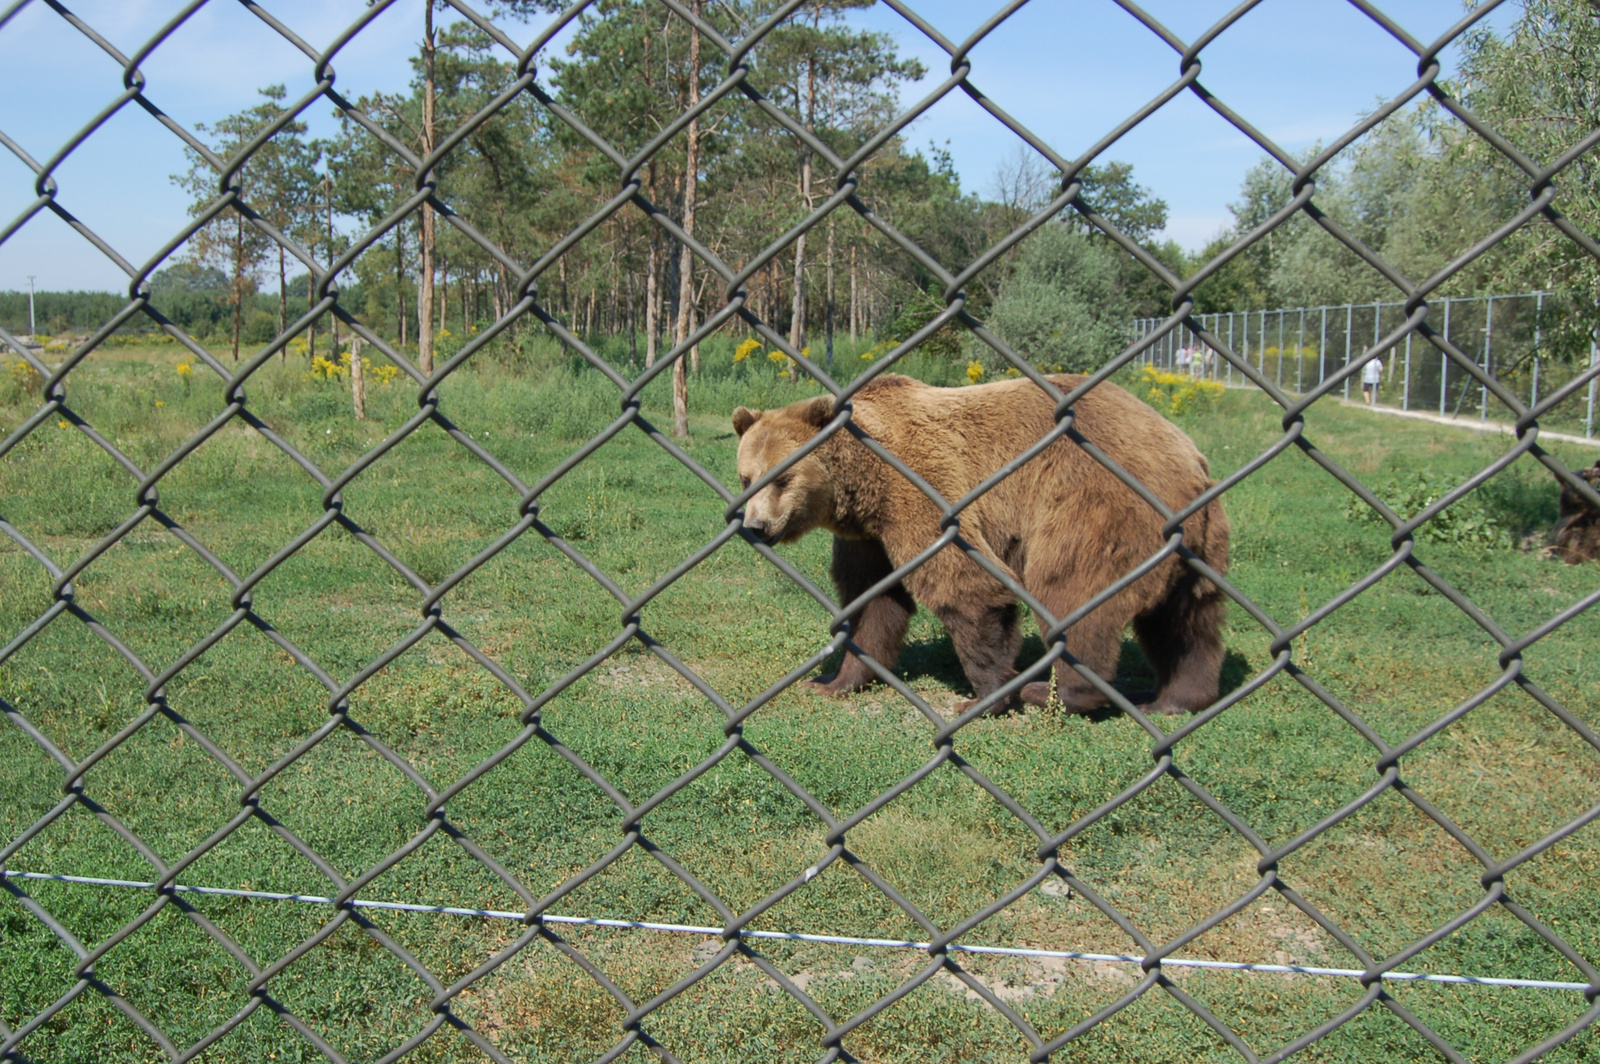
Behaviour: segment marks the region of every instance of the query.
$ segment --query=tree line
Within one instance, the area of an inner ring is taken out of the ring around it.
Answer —
[[[1385,120],[1316,177],[1315,203],[1326,216],[1418,284],[1511,221],[1532,202],[1534,179],[1434,99]],[[1480,26],[1465,37],[1460,74],[1446,84],[1447,92],[1537,168],[1551,165],[1600,129],[1600,21],[1590,0],[1523,0],[1514,22],[1501,34]],[[1556,211],[1580,236],[1576,241],[1544,213],[1476,256],[1438,290],[1435,297],[1546,291],[1559,295],[1546,303],[1546,356],[1585,361],[1600,323],[1600,244],[1600,160],[1592,149],[1579,155],[1554,179]],[[1301,212],[1251,247],[1196,292],[1198,309],[1205,312],[1368,302],[1400,298],[1396,287]],[[1291,200],[1292,175],[1278,162],[1264,158],[1244,178],[1231,227],[1194,257],[1197,265],[1259,226]],[[1307,161],[1322,151],[1317,145],[1302,156]]]
[[[519,84],[508,53],[472,22],[437,23],[428,3],[408,89],[354,100],[363,117],[422,157],[495,102],[432,174],[452,219],[426,205],[386,232],[340,279],[340,304],[430,370],[441,336],[459,340],[497,320],[517,302],[515,271],[452,224],[459,218],[521,265],[537,262],[619,192],[619,167],[573,127],[587,128],[627,156],[655,138],[725,76],[725,57],[685,20],[647,0],[603,0],[582,17],[565,53],[537,69],[542,101]],[[1426,277],[1526,206],[1530,179],[1435,101],[1395,114],[1317,175],[1317,208],[1415,281]],[[735,91],[664,143],[639,172],[643,196],[684,232],[738,268],[833,194],[832,176],[799,138]],[[1130,318],[1168,312],[1171,292],[1070,208],[967,285],[968,309],[1046,369],[1088,370],[1122,348]],[[615,362],[650,366],[723,304],[721,280],[631,204],[574,242],[537,280],[542,311]],[[836,337],[858,345],[908,338],[944,308],[933,274],[844,207],[802,235],[747,281],[750,310],[818,362],[831,362]],[[1600,31],[1587,0],[1527,0],[1504,34],[1478,28],[1464,42],[1462,73],[1446,89],[1530,158],[1546,164],[1600,125]],[[812,0],[750,52],[750,84],[840,157],[848,157],[896,113],[900,91],[925,73],[889,36],[852,27],[848,14],[871,0]],[[323,261],[344,249],[348,235],[382,224],[416,191],[415,173],[398,153],[342,112],[338,135],[313,140],[293,121],[258,149],[239,172],[239,192],[265,225],[289,235]],[[1025,149],[1006,161],[981,192],[964,186],[945,150],[893,138],[858,168],[862,201],[952,271],[971,261],[1056,196],[1060,177]],[[205,226],[152,286],[158,308],[234,349],[279,333],[309,305],[311,278],[258,227],[230,210]],[[1394,298],[1396,288],[1301,213],[1259,241],[1196,291],[1203,312]],[[1551,352],[1587,353],[1600,281],[1595,260],[1543,215],[1470,263],[1441,290],[1448,295],[1545,289],[1567,293]],[[1292,174],[1266,158],[1245,176],[1229,228],[1193,255],[1160,238],[1168,207],[1119,162],[1086,169],[1083,199],[1184,277],[1288,203]],[[1600,188],[1592,154],[1582,155],[1557,178],[1560,212],[1583,232],[1600,233]],[[202,129],[219,155],[229,156],[283,115],[284,89],[267,87],[260,104]],[[775,11],[776,0],[685,0],[690,11],[733,40]],[[955,325],[929,340],[932,350],[998,371],[1002,365]],[[197,156],[181,181],[199,212],[216,197],[216,171]],[[700,363],[697,349],[674,366],[681,429],[682,392]],[[541,324],[528,316],[502,340],[512,346]],[[539,0],[506,4],[523,15],[551,9]],[[11,328],[13,294],[0,294],[0,315]]]

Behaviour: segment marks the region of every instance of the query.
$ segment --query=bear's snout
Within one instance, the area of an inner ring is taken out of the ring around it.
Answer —
[[[780,541],[782,528],[781,524],[777,524],[765,517],[752,514],[747,511],[743,520],[743,526],[754,534],[769,546],[775,545]]]

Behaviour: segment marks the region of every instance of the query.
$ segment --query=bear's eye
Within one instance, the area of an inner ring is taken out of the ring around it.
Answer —
[[[774,486],[781,494],[786,491],[790,484],[792,479],[791,475],[786,473],[778,478],[774,481]]]
[[[751,481],[749,477],[741,476],[739,479],[741,491],[748,489]]]

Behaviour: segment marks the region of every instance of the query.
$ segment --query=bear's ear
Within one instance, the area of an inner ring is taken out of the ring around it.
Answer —
[[[762,411],[753,411],[741,405],[732,413],[732,423],[737,435],[742,437],[748,430],[762,415]]]
[[[803,403],[800,410],[803,422],[813,427],[821,427],[834,415],[833,398],[828,395],[822,395]]]

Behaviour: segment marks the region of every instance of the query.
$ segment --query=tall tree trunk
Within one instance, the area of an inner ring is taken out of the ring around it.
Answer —
[[[796,241],[795,254],[793,304],[790,341],[797,350],[804,346],[807,309],[805,283],[805,255],[806,235],[803,231]],[[812,189],[812,161],[810,148],[802,144],[801,157],[800,191],[808,215],[814,208]],[[807,64],[807,96],[808,106],[807,129],[815,134],[816,75],[815,58],[810,58]]]
[[[315,357],[316,327],[314,319],[307,329],[307,349],[308,365]],[[311,270],[307,270],[307,290],[308,314],[314,302],[314,278]]]
[[[639,359],[637,330],[638,326],[638,297],[637,278],[633,271],[629,271],[627,282],[628,296],[625,306],[626,325],[629,341],[630,369],[637,369]]]
[[[687,236],[694,237],[698,175],[699,124],[697,116],[688,124],[684,170],[684,212],[683,227]],[[680,289],[676,340],[674,346],[683,344],[694,328],[692,310],[694,299],[692,280],[692,254],[686,243],[681,252],[679,275]],[[680,355],[673,365],[673,393],[674,435],[680,438],[688,437],[687,384],[687,369],[684,356]],[[700,71],[701,41],[697,26],[691,24],[688,72],[688,105],[692,110],[700,101]],[[698,19],[703,10],[702,0],[692,0],[691,11]],[[689,355],[698,371],[697,344]]]
[[[610,275],[608,279],[608,291],[606,332],[613,337],[620,332],[619,291],[621,286],[618,260],[620,251],[619,245],[621,240],[620,223],[614,218],[614,222],[619,231],[610,256]]]
[[[234,311],[233,315],[231,352],[233,361],[237,362],[239,358],[241,325],[244,291],[244,217],[240,213],[236,218],[236,227],[233,290]]]
[[[857,246],[852,242],[851,249],[850,284],[850,338],[853,345],[858,341],[858,283]]]
[[[405,302],[404,244],[402,227],[397,226],[395,230],[396,262],[397,333],[399,345],[403,347],[407,341],[407,318]]]
[[[651,367],[655,364],[657,353],[659,297],[658,288],[659,263],[658,258],[658,235],[652,231],[648,255],[645,319],[646,338],[645,367]]]
[[[325,171],[323,180],[325,197],[326,221],[326,233],[328,244],[328,252],[327,257],[330,265],[334,256],[334,233],[331,200],[331,172]],[[330,315],[330,339],[331,357],[337,362],[339,345],[338,328],[338,317]]]
[[[433,373],[434,313],[433,293],[436,222],[432,205],[424,202],[420,218],[421,240],[419,260],[418,325],[418,366],[425,376]],[[435,37],[433,17],[434,0],[425,0],[425,31],[423,45],[424,81],[421,149],[425,157],[434,150],[435,95]]]
[[[567,255],[563,254],[557,261],[559,285],[559,310],[555,307],[550,308],[558,318],[564,315],[566,319],[566,327],[570,329],[575,327],[575,317],[573,313],[567,281]]]
[[[835,229],[833,217],[831,213],[828,220],[827,241],[825,311],[826,366],[830,374],[833,368],[834,346],[834,307],[835,269]]]
[[[804,279],[805,267],[806,231],[802,232],[795,241],[792,301],[792,312],[789,341],[796,350],[803,346],[805,334],[806,296]],[[811,209],[811,165],[809,148],[802,147],[803,156],[801,167],[801,195],[808,213]]]
[[[287,319],[288,315],[287,306],[286,257],[284,247],[280,244],[278,248],[280,283],[280,335],[287,331]],[[279,349],[280,365],[286,360],[287,344]]]
[[[660,328],[659,315],[660,227],[651,219],[647,262],[645,322],[646,339],[645,368],[655,365]],[[653,34],[646,33],[644,40],[644,58],[642,76],[647,92],[653,91],[650,53]],[[659,208],[659,192],[656,162],[653,156],[647,167],[650,202]]]
[[[448,331],[447,319],[448,315],[448,258],[442,254],[437,255],[439,266],[438,301],[437,323],[441,334]]]

